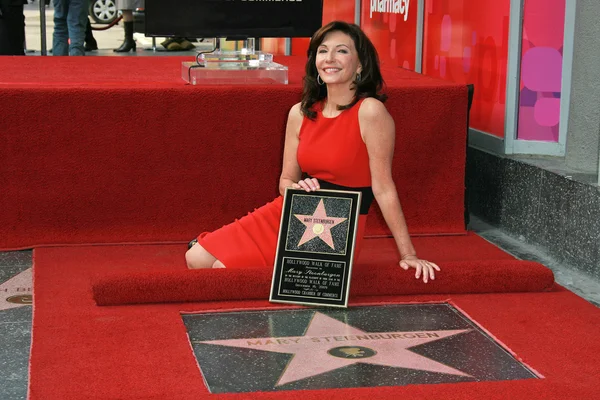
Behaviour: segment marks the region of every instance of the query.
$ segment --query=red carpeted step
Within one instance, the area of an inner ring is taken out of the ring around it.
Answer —
[[[21,112],[1,115],[0,180],[3,196],[0,211],[0,249],[11,250],[53,245],[125,243],[168,243],[188,241],[200,232],[214,230],[277,197],[286,122],[289,110],[301,97],[305,57],[285,57],[277,60],[290,68],[290,85],[213,86],[209,87],[186,85],[180,76],[181,62],[192,58],[168,57],[0,57],[0,104],[7,104]],[[463,85],[432,78],[399,68],[389,68],[383,71],[386,82],[387,108],[398,126],[393,175],[412,234],[464,234],[464,177],[466,154],[467,88]],[[367,236],[389,234],[381,213],[373,206],[367,227]],[[192,104],[200,113],[193,115],[181,104]]]
[[[437,274],[437,279],[426,284],[414,278],[414,271],[405,271],[396,266],[373,265],[369,268],[358,266],[352,275],[351,290],[351,297],[366,296],[414,294],[445,294],[511,292],[533,292],[550,290],[553,286],[554,278],[551,270],[538,263],[518,260],[488,260],[480,261],[448,262],[440,265],[443,270]],[[149,303],[213,301],[268,299],[271,283],[272,271],[268,269],[209,269],[146,273],[127,273],[100,278],[92,284],[94,299],[98,305],[111,305]]]

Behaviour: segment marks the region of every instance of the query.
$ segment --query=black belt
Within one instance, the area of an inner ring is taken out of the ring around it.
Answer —
[[[374,195],[371,187],[351,187],[338,185],[321,179],[317,179],[319,183],[320,189],[331,190],[335,190],[350,191],[361,192],[360,214],[364,215],[368,214],[371,205],[374,199]],[[313,178],[307,174],[303,174],[305,178]]]

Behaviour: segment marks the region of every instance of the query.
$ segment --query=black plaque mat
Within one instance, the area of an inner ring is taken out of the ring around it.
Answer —
[[[285,194],[271,290],[269,300],[273,302],[292,303],[316,306],[346,307],[347,305],[361,195],[361,192],[322,190],[308,194],[303,190],[287,188]]]
[[[537,379],[537,375],[475,323],[449,303],[427,303],[353,307],[348,309],[315,308],[305,309],[207,313],[182,315],[195,356],[208,389],[212,393],[232,393],[265,391],[392,386],[502,380]]]

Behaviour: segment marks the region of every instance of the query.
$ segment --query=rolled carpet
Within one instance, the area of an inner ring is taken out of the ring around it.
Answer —
[[[539,263],[519,260],[487,260],[483,261],[459,261],[440,263],[441,271],[436,274],[436,279],[426,284],[414,278],[414,270],[405,271],[398,266],[385,265],[355,268],[351,279],[350,298],[362,296],[379,296],[413,294],[452,294],[518,292],[537,292],[551,290],[554,284],[554,276],[552,271]],[[273,270],[261,268],[253,269],[228,269],[182,270],[163,272],[141,273],[123,273],[95,278],[92,282],[93,297],[99,306],[152,303],[217,301],[267,299],[270,291]]]

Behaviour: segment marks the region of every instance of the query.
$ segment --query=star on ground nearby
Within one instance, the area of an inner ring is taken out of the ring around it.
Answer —
[[[340,218],[327,216],[323,200],[321,199],[315,211],[312,215],[308,215],[294,214],[295,217],[307,227],[298,245],[299,246],[317,237],[321,239],[329,246],[333,249],[335,249],[331,233],[331,228],[347,220],[347,218]]]
[[[410,351],[412,347],[470,331],[469,329],[408,332],[390,332],[376,333],[363,331],[316,311],[303,336],[255,338],[203,341],[193,341],[197,343],[234,347],[282,353],[294,354],[284,370],[276,385],[282,385],[358,363],[362,363],[427,371],[469,377],[466,373]]]
[[[14,276],[0,285],[0,311],[32,304],[32,269],[30,268]]]

